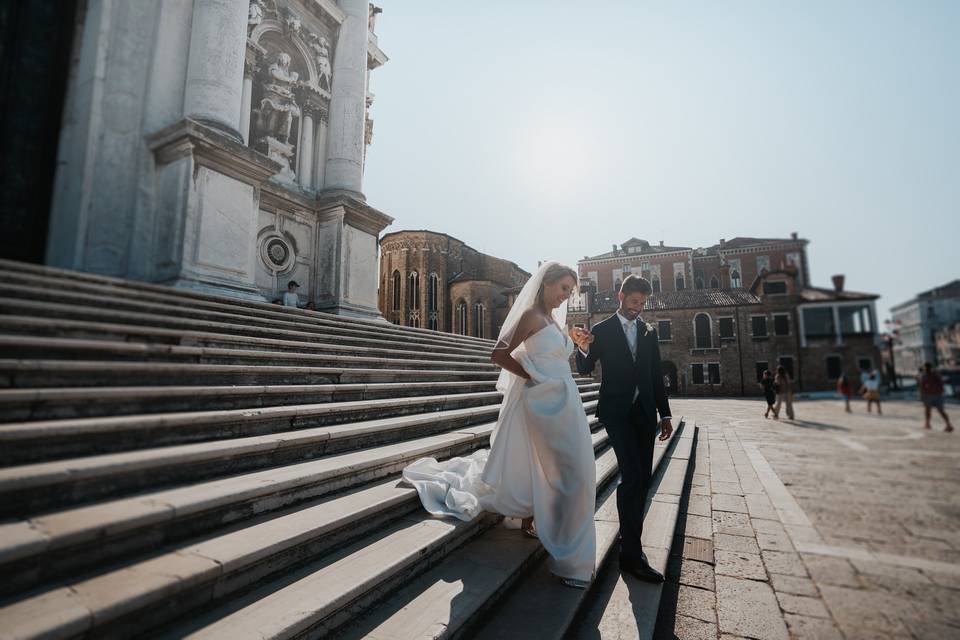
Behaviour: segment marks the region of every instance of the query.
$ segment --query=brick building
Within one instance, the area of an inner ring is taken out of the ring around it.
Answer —
[[[690,289],[654,292],[649,298],[642,318],[658,329],[664,372],[674,393],[691,396],[739,396],[760,394],[758,382],[763,371],[781,364],[794,375],[796,391],[831,390],[843,370],[856,379],[857,371],[880,365],[876,333],[875,295],[845,291],[842,277],[836,277],[833,290],[806,286],[800,269],[788,268],[769,271],[755,277],[750,287]],[[587,283],[571,306],[567,323],[588,328],[616,311],[618,300],[611,291],[594,292]]]
[[[380,269],[379,308],[384,317],[395,324],[488,338],[496,336],[516,293],[531,275],[512,262],[484,254],[449,235],[425,230],[409,230],[385,234],[380,241]]]
[[[580,277],[590,282],[596,291],[617,291],[622,278],[629,274],[642,275],[651,281],[654,292],[673,292],[687,290],[724,289],[738,289],[747,287],[764,271],[794,267],[801,285],[810,281],[806,251],[807,241],[793,233],[789,239],[771,239],[738,237],[728,241],[722,238],[718,244],[704,248],[696,248],[676,246],[652,245],[645,240],[632,238],[619,246],[613,245],[611,251],[593,256],[586,256],[577,264]]]

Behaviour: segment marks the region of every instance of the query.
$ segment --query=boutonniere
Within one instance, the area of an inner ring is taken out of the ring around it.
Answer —
[[[640,325],[642,329],[642,337],[653,331],[654,330],[654,326],[647,322],[641,322]]]

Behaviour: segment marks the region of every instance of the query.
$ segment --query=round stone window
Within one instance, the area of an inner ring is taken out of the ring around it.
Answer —
[[[261,245],[261,257],[267,267],[272,271],[279,273],[287,271],[292,267],[295,258],[293,249],[289,241],[284,237],[277,235],[270,235],[264,239]]]

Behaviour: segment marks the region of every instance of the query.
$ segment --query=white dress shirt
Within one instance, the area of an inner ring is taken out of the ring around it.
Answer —
[[[636,359],[638,336],[638,323],[643,320],[638,316],[635,320],[631,321],[624,316],[617,310],[616,315],[620,322],[629,346],[632,359]],[[635,402],[639,394],[638,388],[635,388],[633,401]],[[585,358],[589,355],[581,349],[578,349]],[[671,416],[661,416],[661,420],[666,420],[671,419]]]

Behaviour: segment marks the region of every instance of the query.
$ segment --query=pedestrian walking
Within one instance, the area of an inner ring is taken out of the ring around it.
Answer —
[[[868,401],[868,413],[872,413],[872,405],[876,402],[878,415],[882,415],[880,388],[880,377],[877,371],[873,369],[864,380],[861,390],[863,397]]]
[[[786,414],[788,419],[794,420],[792,380],[790,376],[783,365],[779,365],[774,380],[777,401],[774,409],[775,417],[779,416],[782,405],[786,404]]]
[[[775,405],[777,396],[774,379],[769,369],[764,371],[760,381],[758,384],[762,387],[767,407],[764,417],[768,419],[772,411],[776,420],[778,417],[778,413],[774,406]]]
[[[837,381],[837,392],[843,397],[845,404],[845,410],[847,413],[851,413],[850,401],[854,392],[852,383],[846,372],[842,372]]]
[[[924,406],[925,418],[924,429],[931,429],[931,419],[932,409],[936,409],[943,418],[946,424],[945,432],[952,432],[953,428],[944,409],[944,387],[943,380],[933,368],[931,362],[924,363],[923,372],[919,381],[920,396]]]

